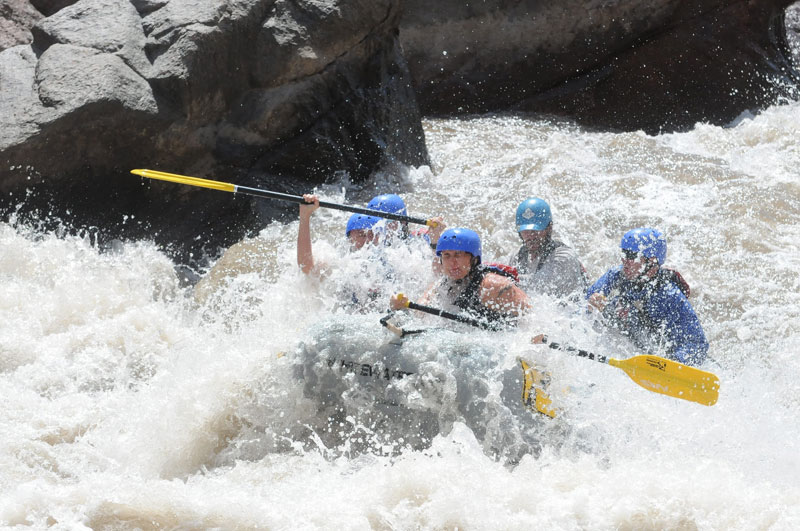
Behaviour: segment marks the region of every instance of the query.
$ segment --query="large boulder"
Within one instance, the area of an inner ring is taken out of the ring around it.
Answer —
[[[201,251],[213,254],[282,213],[288,205],[172,184],[142,180],[129,174],[133,168],[148,168],[300,193],[342,171],[358,182],[378,172],[428,163],[420,115],[397,38],[399,0],[82,0],[66,5],[51,3],[57,11],[32,26],[33,44],[12,47],[0,52],[0,188],[6,212],[40,211],[77,225],[96,227],[102,238],[154,236],[161,243],[174,244],[179,261]]]
[[[685,129],[700,121],[725,124],[745,110],[759,109],[792,92],[799,78],[791,65],[785,39],[784,10],[796,0],[633,0],[610,2],[603,0],[485,0],[481,2],[405,0],[400,36],[423,113],[459,113],[516,110],[552,113],[571,117],[585,124],[605,128],[654,132]]]
[[[0,51],[17,45],[30,43],[32,39],[30,28],[43,16],[26,0],[0,0]]]

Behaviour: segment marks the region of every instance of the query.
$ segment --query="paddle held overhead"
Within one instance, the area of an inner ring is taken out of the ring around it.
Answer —
[[[299,203],[306,203],[302,196],[286,194],[282,193],[217,181],[145,169],[135,169],[130,172],[143,177],[227,192],[238,193],[259,197]],[[379,217],[391,220],[431,226],[434,222],[430,220],[376,210],[341,204],[320,201],[318,205],[322,207]]]

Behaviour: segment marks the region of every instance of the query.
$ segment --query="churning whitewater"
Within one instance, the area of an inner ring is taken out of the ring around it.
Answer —
[[[646,391],[617,369],[529,343],[540,332],[567,344],[620,359],[637,353],[634,348],[604,336],[584,312],[568,310],[545,297],[533,297],[533,310],[515,331],[492,333],[417,315],[405,316],[407,326],[437,329],[402,342],[379,324],[389,300],[371,313],[349,314],[341,301],[361,278],[369,287],[369,262],[343,249],[346,213],[321,209],[312,218],[314,253],[334,267],[323,281],[303,277],[295,264],[296,223],[271,223],[257,237],[231,247],[192,288],[182,285],[169,258],[147,241],[98,247],[91,229],[78,236],[39,229],[35,219],[0,224],[0,523],[7,527],[75,529],[250,528],[293,529],[795,529],[800,527],[800,360],[800,103],[776,106],[723,128],[699,124],[691,132],[661,135],[599,133],[537,116],[489,116],[424,122],[433,167],[411,168],[399,175],[385,175],[365,189],[343,180],[315,190],[326,200],[363,204],[376,193],[397,192],[415,217],[443,216],[450,226],[472,227],[482,235],[485,258],[503,261],[518,249],[513,210],[524,197],[540,196],[552,205],[556,234],[577,251],[592,281],[619,261],[619,238],[630,227],[658,226],[668,237],[667,264],[680,271],[692,287],[692,301],[711,344],[707,366],[721,381],[719,402],[710,407]],[[410,348],[429,381],[406,386],[398,368],[356,368],[333,383],[306,370],[310,359],[339,359],[357,365],[362,354]],[[554,420],[521,408],[514,385],[519,356],[546,368],[558,414]],[[398,274],[391,287],[417,299],[431,278],[430,259],[405,249],[390,257]],[[358,376],[394,395],[380,403],[346,384]],[[338,416],[322,406],[344,403],[348,410]]]

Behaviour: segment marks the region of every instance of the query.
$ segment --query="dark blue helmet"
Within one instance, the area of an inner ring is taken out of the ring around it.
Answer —
[[[653,228],[644,227],[630,230],[622,237],[620,247],[624,250],[639,253],[648,258],[656,258],[660,266],[663,265],[666,259],[667,249],[666,239],[662,232]]]
[[[407,215],[407,210],[404,201],[397,194],[384,194],[375,197],[369,201],[367,208],[387,213],[396,214]]]
[[[379,218],[362,214],[352,214],[347,222],[346,231],[346,236],[349,236],[350,232],[354,230],[367,230],[372,228],[380,219]]]
[[[481,253],[481,243],[479,235],[474,231],[464,228],[454,228],[445,230],[441,235],[438,241],[435,255],[440,256],[443,251],[449,250],[464,251],[477,258],[480,263]]]

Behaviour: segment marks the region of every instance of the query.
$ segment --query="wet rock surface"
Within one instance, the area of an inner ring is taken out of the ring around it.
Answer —
[[[514,110],[547,113],[568,117],[589,126],[615,130],[675,131],[689,128],[698,122],[726,124],[745,110],[758,110],[785,96],[796,97],[797,72],[793,68],[786,40],[785,12],[794,0],[765,0],[753,3],[742,0],[629,0],[615,3],[596,0],[570,0],[563,2],[492,0],[479,3],[439,2],[432,6],[421,0],[405,0],[400,35],[423,113],[444,114]]]
[[[354,181],[363,181],[376,172],[428,163],[420,116],[404,60],[397,41],[399,4],[396,0],[302,1],[258,0],[218,1],[82,0],[62,7],[31,26],[32,43],[9,47],[0,53],[0,103],[0,183],[6,212],[20,210],[47,214],[76,225],[97,227],[104,239],[150,237],[176,248],[179,260],[226,246],[287,211],[286,206],[172,184],[143,182],[127,173],[134,168],[149,168],[298,193],[343,171]]]
[[[130,176],[131,168],[148,168],[298,194],[345,174],[355,183],[367,183],[374,175],[429,163],[420,116],[498,111],[548,113],[606,130],[643,130],[650,133],[687,129],[700,121],[726,125],[744,111],[756,111],[785,97],[796,97],[800,7],[787,0],[626,0],[621,2],[510,0],[424,2],[415,0],[0,0],[0,198],[5,219],[33,219],[43,225],[89,228],[104,242],[119,238],[149,238],[169,248],[180,263],[213,255],[272,220],[296,216],[295,206]]]

